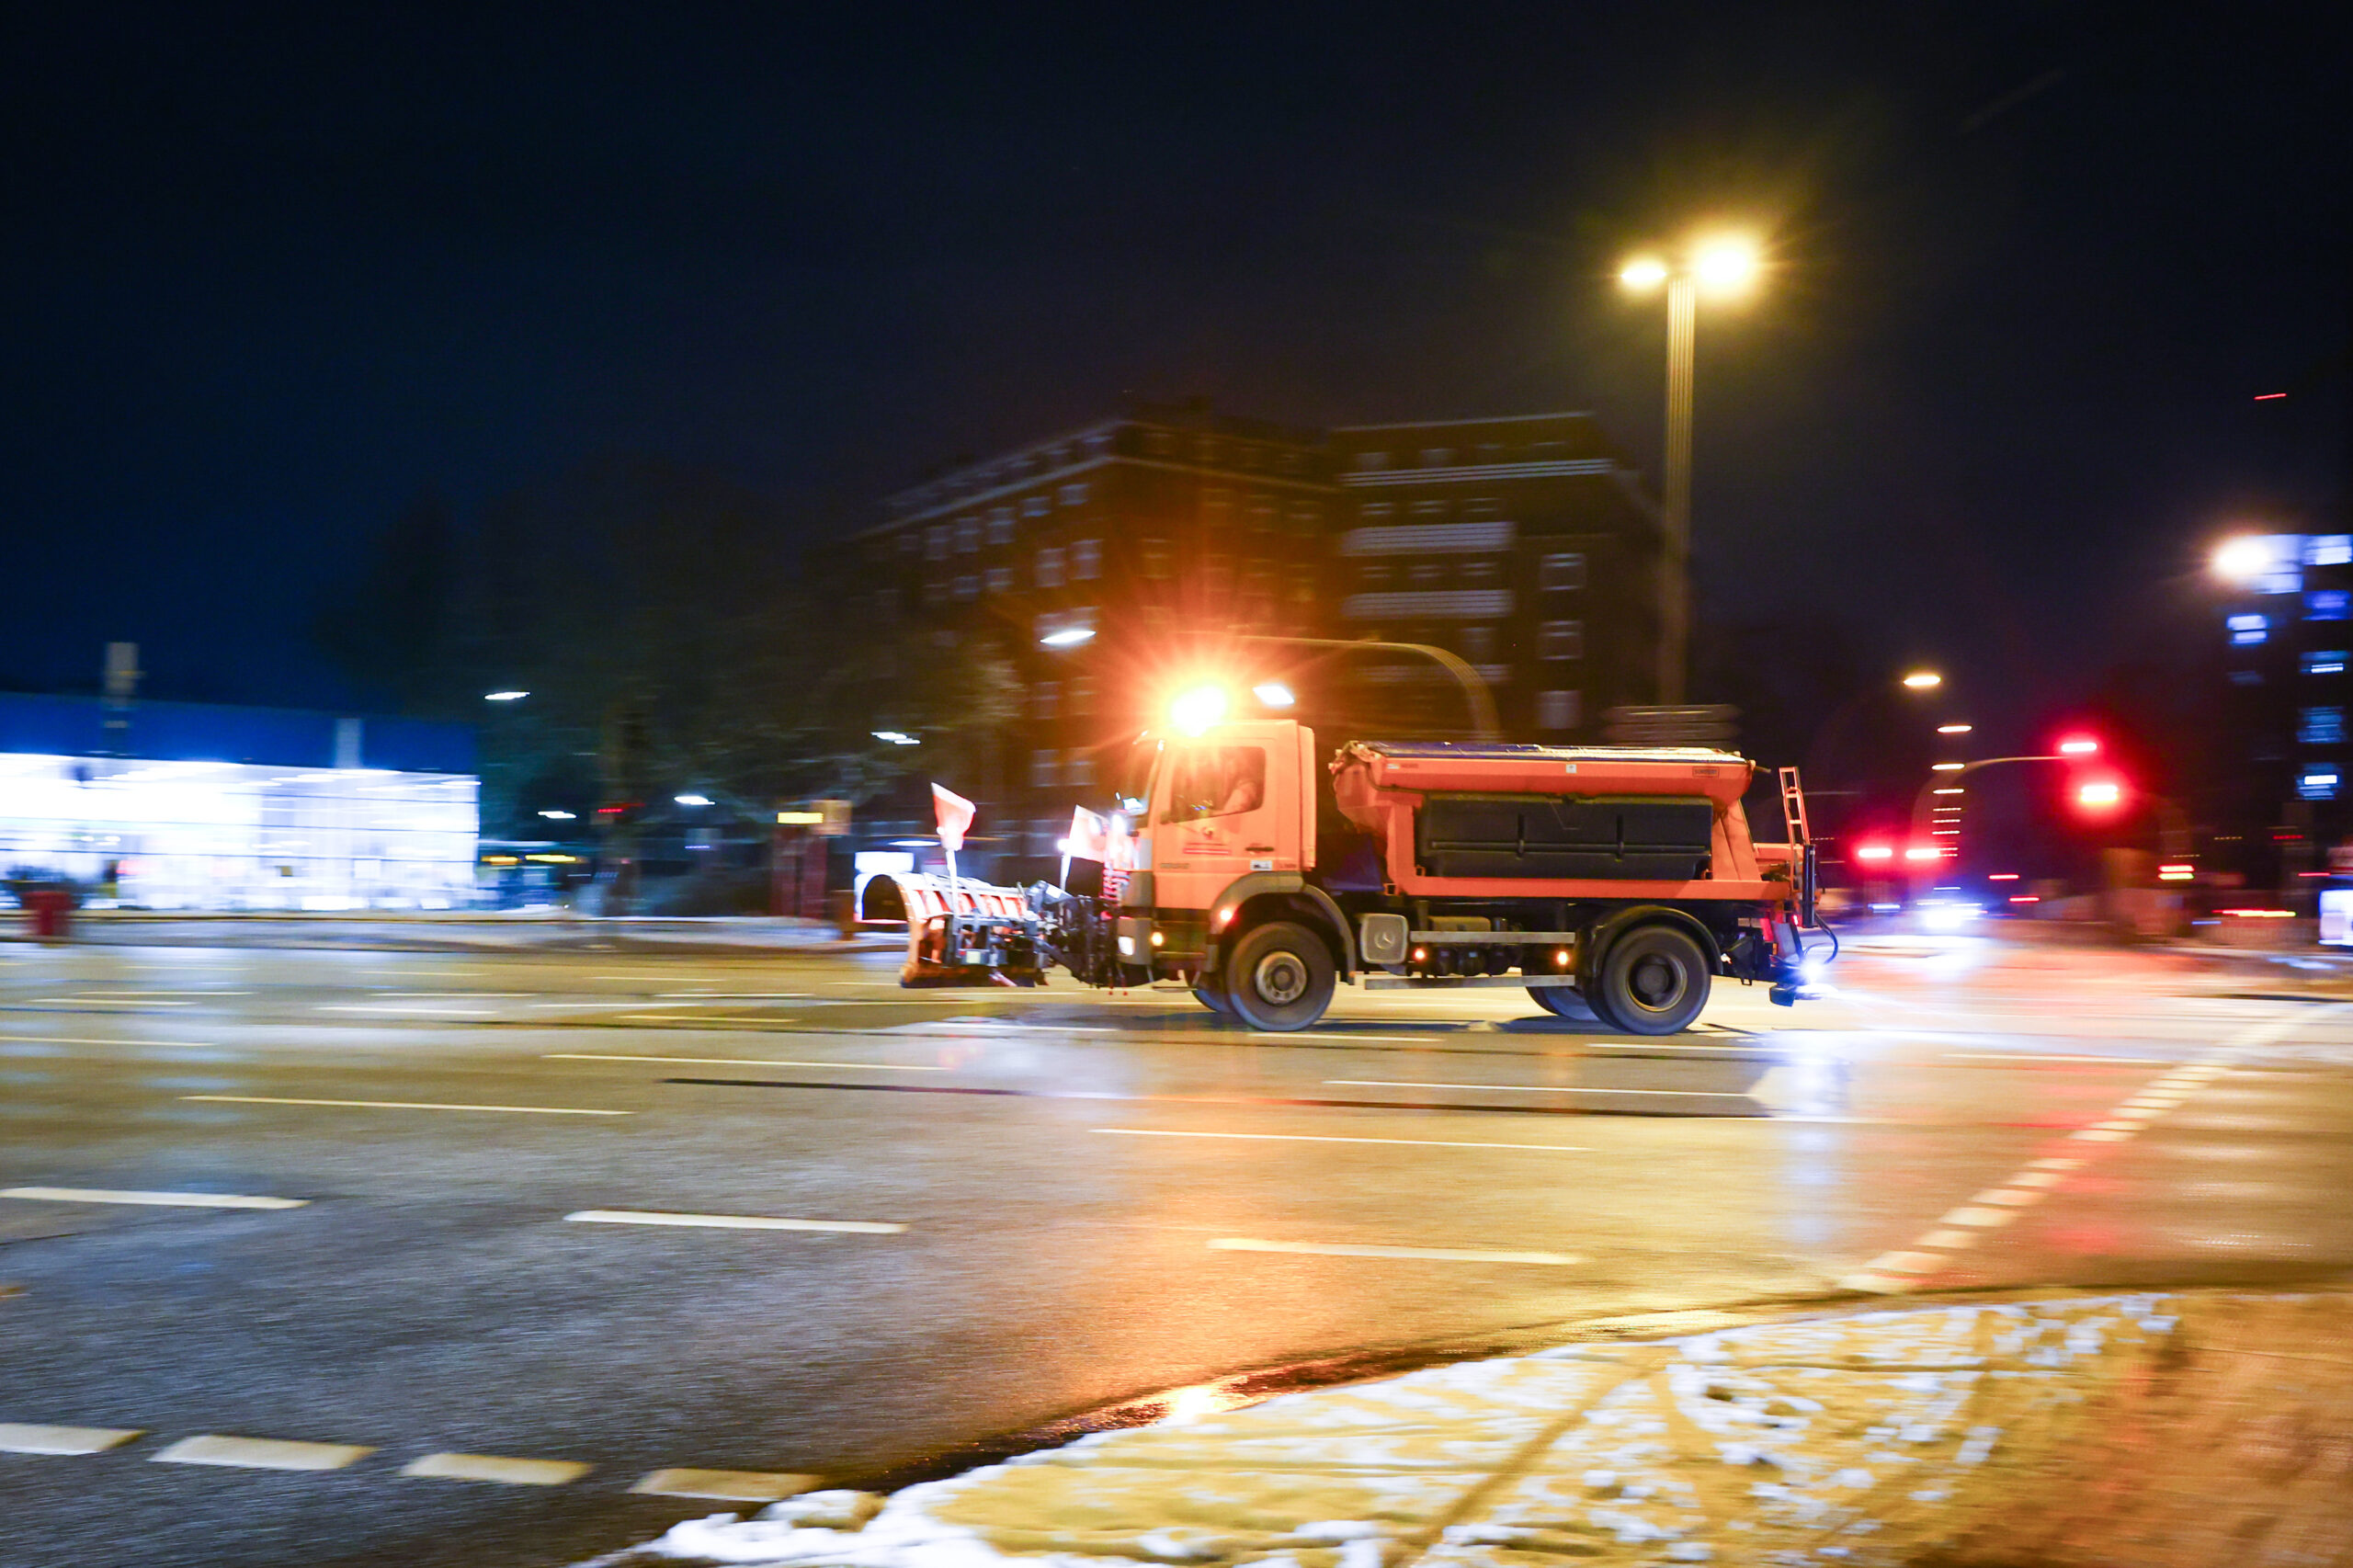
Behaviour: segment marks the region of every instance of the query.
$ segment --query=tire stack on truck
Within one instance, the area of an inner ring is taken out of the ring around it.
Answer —
[[[1054,965],[1094,985],[1186,984],[1208,1006],[1257,1030],[1297,1030],[1323,1017],[1340,983],[1405,990],[1523,986],[1544,1009],[1640,1036],[1677,1033],[1699,1017],[1716,977],[1769,983],[1776,1003],[1797,1000],[1807,979],[1804,929],[1814,926],[1813,853],[1794,769],[1779,780],[1790,833],[1782,843],[1756,843],[1742,804],[1757,767],[1732,752],[1698,747],[1585,747],[1354,740],[1319,762],[1313,731],[1291,720],[1221,723],[1198,734],[1146,735],[1149,784],[1133,806],[1137,865],[1115,907],[1042,885],[1016,891],[909,875],[868,894],[868,916],[909,919],[908,983],[1025,982]]]

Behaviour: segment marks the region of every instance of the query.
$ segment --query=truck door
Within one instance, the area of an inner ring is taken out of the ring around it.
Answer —
[[[1153,856],[1158,906],[1203,910],[1231,881],[1254,870],[1300,870],[1302,862],[1297,750],[1292,725],[1230,726],[1172,750],[1165,766],[1165,787],[1154,814]]]

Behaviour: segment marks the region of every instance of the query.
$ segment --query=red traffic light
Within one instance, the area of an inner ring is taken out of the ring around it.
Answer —
[[[2113,778],[2088,778],[2078,782],[2074,788],[2074,801],[2077,807],[2088,814],[2103,814],[2117,810],[2124,803],[2125,790],[2121,782]]]

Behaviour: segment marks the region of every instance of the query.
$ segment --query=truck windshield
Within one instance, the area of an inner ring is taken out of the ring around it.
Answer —
[[[1265,802],[1267,756],[1265,748],[1254,745],[1188,746],[1174,758],[1165,810],[1161,814],[1162,820],[1180,822],[1246,812],[1259,809]]]
[[[1162,741],[1147,733],[1131,743],[1113,785],[1119,808],[1129,812],[1140,812],[1145,810],[1154,767],[1162,751]]]

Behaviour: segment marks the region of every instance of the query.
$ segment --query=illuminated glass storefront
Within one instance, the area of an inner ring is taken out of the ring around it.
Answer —
[[[202,910],[444,909],[474,902],[478,814],[470,736],[461,728],[187,705],[146,705],[126,724],[108,726],[97,703],[68,699],[0,698],[0,874],[12,879],[71,879],[93,905]],[[119,738],[134,753],[142,741],[177,756],[98,756],[71,743]],[[26,739],[69,743],[52,749],[19,749]],[[426,768],[359,765],[381,762],[423,761]]]

